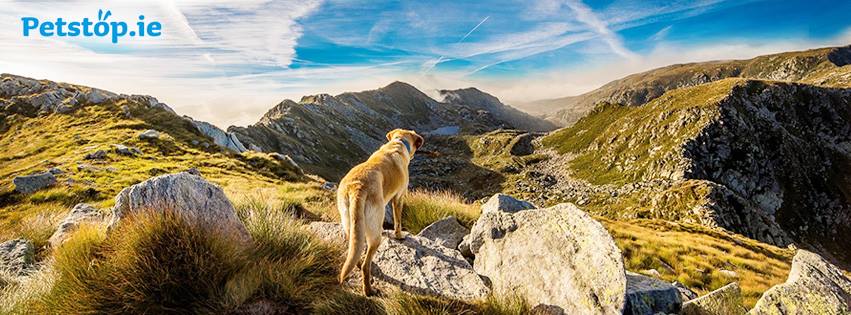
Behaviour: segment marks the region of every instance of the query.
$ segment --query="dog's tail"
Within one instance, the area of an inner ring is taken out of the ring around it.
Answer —
[[[348,243],[349,241],[346,259],[341,271],[339,278],[340,285],[344,283],[347,277],[354,267],[363,252],[365,240],[364,229],[364,201],[359,190],[349,191],[349,205],[348,210],[349,218],[342,218],[349,220]]]

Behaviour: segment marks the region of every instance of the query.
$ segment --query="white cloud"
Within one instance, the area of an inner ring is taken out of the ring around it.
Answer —
[[[580,0],[567,0],[565,4],[574,11],[578,20],[586,24],[595,32],[607,43],[614,53],[625,58],[634,59],[638,57],[623,45],[622,40],[610,29],[606,22],[601,19],[586,5]]]

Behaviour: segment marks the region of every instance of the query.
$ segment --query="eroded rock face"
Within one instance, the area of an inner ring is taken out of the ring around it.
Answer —
[[[209,123],[192,119],[192,118],[185,116],[183,118],[192,123],[199,132],[211,138],[216,145],[239,154],[248,150],[238,138],[235,134],[223,130]]]
[[[492,284],[492,289],[498,294],[521,294],[533,305],[545,305],[548,309],[570,314],[621,314],[624,308],[626,288],[626,279],[621,253],[608,233],[601,224],[572,204],[561,204],[550,208],[522,211],[514,213],[490,212],[483,214],[473,227],[470,237],[471,251],[475,255],[474,268],[479,274],[487,277]]]
[[[682,300],[678,289],[669,283],[653,278],[630,272],[626,272],[627,281],[625,314],[640,315],[651,315],[660,313],[665,314],[678,314],[682,305]]]
[[[15,239],[0,243],[0,269],[9,273],[15,276],[25,275],[34,265],[34,247],[31,241],[23,239]]]
[[[74,206],[73,208],[66,217],[59,225],[57,229],[48,240],[52,247],[57,247],[67,238],[68,234],[77,228],[81,224],[85,222],[93,222],[102,220],[103,216],[99,210],[88,204],[81,203]]]
[[[56,179],[53,173],[49,172],[43,172],[30,175],[14,177],[13,182],[15,186],[15,191],[26,194],[33,193],[42,189],[52,186],[56,183]]]
[[[770,314],[851,314],[851,281],[835,266],[829,263],[817,254],[804,250],[798,250],[794,258],[789,276],[786,282],[775,286],[765,292],[750,313],[755,315]]]
[[[508,195],[497,193],[488,199],[488,201],[481,207],[482,211],[482,214],[494,212],[501,212],[512,213],[524,210],[537,208],[534,204],[526,201],[516,199]]]
[[[173,211],[187,219],[203,225],[208,228],[227,234],[234,235],[241,240],[250,240],[250,237],[242,222],[237,217],[234,208],[220,187],[208,182],[199,176],[183,172],[155,177],[143,182],[124,189],[116,197],[109,225],[110,230],[125,217],[139,211],[146,210],[161,212],[166,211]]]
[[[418,235],[442,245],[445,247],[453,249],[457,248],[462,239],[471,231],[465,227],[453,216],[449,216],[431,224],[422,230]]]
[[[747,311],[742,302],[741,290],[737,283],[733,282],[705,295],[689,301],[683,304],[681,315],[738,315],[745,314]]]

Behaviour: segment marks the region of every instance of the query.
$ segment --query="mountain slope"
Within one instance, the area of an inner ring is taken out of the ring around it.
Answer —
[[[278,152],[289,155],[307,170],[331,180],[339,179],[349,167],[364,159],[382,143],[387,132],[396,128],[413,129],[424,135],[437,134],[477,134],[501,128],[528,128],[538,130],[551,130],[555,126],[538,118],[532,117],[500,103],[496,98],[477,90],[441,91],[445,95],[452,95],[444,102],[436,101],[410,85],[398,81],[377,90],[341,94],[336,96],[324,94],[304,97],[298,102],[286,100],[277,105],[265,114],[258,123],[245,127],[231,127],[227,130],[233,133],[250,148],[266,152]]]
[[[845,228],[851,223],[851,172],[847,172],[851,164],[851,90],[787,83],[734,79],[726,79],[712,83],[670,91],[642,106],[602,104],[573,126],[553,133],[542,140],[543,145],[559,153],[561,157],[549,162],[558,183],[548,190],[553,199],[575,201],[602,215],[624,218],[647,217],[717,226],[769,243],[783,246],[793,242],[813,247],[846,264],[851,263],[851,257],[844,246],[851,238],[851,231]]]
[[[632,75],[611,82],[597,89],[581,95],[541,101],[525,104],[521,108],[530,108],[536,111],[552,113],[548,119],[564,125],[570,125],[593,109],[594,105],[601,102],[629,105],[642,105],[660,96],[667,91],[678,88],[692,86],[731,77],[801,82],[824,86],[851,87],[851,46],[826,48],[795,52],[790,52],[761,56],[746,60],[717,61],[672,65]]]

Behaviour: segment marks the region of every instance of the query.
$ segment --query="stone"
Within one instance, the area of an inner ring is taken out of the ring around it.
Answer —
[[[183,117],[188,121],[202,134],[212,139],[215,144],[228,150],[238,153],[244,152],[248,150],[237,137],[235,134],[223,130],[209,123],[195,120],[189,117],[185,116]]]
[[[31,241],[24,239],[14,239],[1,243],[0,244],[0,270],[7,272],[14,276],[20,276],[25,275],[34,267],[34,247]]]
[[[629,315],[651,315],[660,313],[667,314],[678,314],[682,306],[682,300],[678,289],[669,283],[660,280],[635,273],[627,272],[626,305],[625,304],[624,314]]]
[[[527,133],[516,136],[509,144],[510,148],[509,153],[515,156],[524,156],[532,154],[534,151],[532,141],[534,139],[534,135],[530,133]]]
[[[87,222],[94,222],[101,221],[103,217],[100,211],[88,204],[81,203],[74,206],[67,216],[63,220],[59,225],[56,231],[52,235],[49,240],[50,245],[55,248],[59,246],[67,237],[73,231],[81,224]]]
[[[475,272],[472,267],[458,252],[423,237],[408,235],[401,240],[384,237],[373,259],[372,272],[374,279],[381,285],[388,285],[397,287],[408,292],[442,297],[454,299],[469,300],[484,298],[490,291],[484,282]],[[323,222],[312,222],[307,225],[308,229],[321,239],[346,248],[345,235],[339,223]],[[352,277],[358,277],[360,273],[355,271]],[[392,231],[385,231],[384,235],[391,235]]]
[[[776,285],[765,292],[750,313],[755,315],[772,314],[821,314],[826,315],[851,314],[851,280],[843,274],[841,270],[813,252],[799,249],[793,259],[791,269],[786,282]]]
[[[717,272],[720,274],[720,275],[727,278],[736,279],[738,278],[738,274],[734,271],[723,269],[722,269]]]
[[[112,216],[109,222],[109,230],[113,229],[123,218],[137,212],[146,210],[158,212],[171,211],[208,229],[228,235],[233,235],[242,241],[249,241],[250,237],[244,225],[237,216],[234,208],[220,187],[208,182],[199,176],[183,172],[155,177],[138,184],[123,189],[115,198],[115,204],[112,210]]]
[[[30,175],[13,177],[13,183],[15,186],[15,191],[20,193],[27,194],[33,193],[42,189],[55,185],[56,181],[54,174],[47,172],[43,172]]]
[[[493,212],[505,212],[512,213],[524,210],[533,209],[538,208],[533,204],[526,201],[519,200],[505,194],[497,193],[490,198],[486,203],[481,206],[482,214]]]
[[[485,298],[490,291],[483,281],[476,273],[471,265],[456,250],[446,247],[422,237],[407,235],[402,241],[391,238],[383,240],[373,259],[372,271],[375,278],[381,281],[411,293],[430,295],[466,301]]]
[[[477,220],[468,238],[471,252],[475,255],[474,268],[477,273],[488,278],[496,295],[519,294],[534,306],[542,304],[548,309],[567,314],[621,314],[624,308],[626,291],[626,279],[622,255],[609,234],[601,224],[572,204],[563,203],[549,208],[510,213],[497,211],[486,212]]]
[[[670,284],[677,288],[683,301],[683,302],[688,301],[694,299],[698,297],[698,294],[696,293],[686,286],[678,281],[675,281]]]
[[[433,223],[421,230],[418,236],[428,239],[448,248],[453,249],[457,248],[463,237],[469,234],[470,230],[462,225],[460,223],[454,216],[449,216]]]
[[[290,169],[294,170],[298,175],[304,175],[304,172],[302,168],[288,155],[281,154],[276,152],[270,153],[270,154],[274,159],[278,161],[283,165]]]
[[[150,140],[159,139],[160,135],[161,134],[157,131],[152,129],[149,129],[139,134],[138,137],[141,140]]]
[[[337,188],[337,183],[331,182],[325,182],[321,185],[321,189],[329,191],[335,191]]]
[[[96,151],[88,154],[84,156],[84,159],[89,160],[101,160],[106,158],[107,156],[107,152],[103,150],[98,150]]]
[[[48,169],[48,172],[54,175],[60,175],[64,173],[65,172],[56,167],[55,167]]]
[[[683,303],[681,314],[684,315],[738,315],[745,314],[747,310],[743,305],[741,291],[737,282],[733,282],[707,294]]]
[[[130,147],[120,144],[113,144],[114,151],[119,154],[121,155],[128,156],[133,156],[142,154],[142,153],[139,149],[134,147]]]

